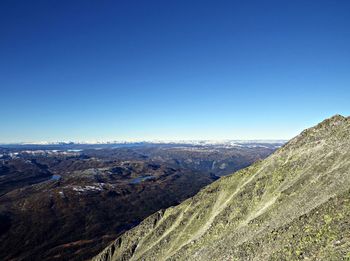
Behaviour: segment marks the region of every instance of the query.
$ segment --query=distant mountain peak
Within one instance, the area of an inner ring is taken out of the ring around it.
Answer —
[[[317,125],[316,127],[320,125],[320,126],[330,124],[328,125],[332,125],[336,124],[340,122],[345,122],[349,120],[349,117],[345,117],[339,114],[336,114],[331,117],[326,119]]]
[[[328,142],[338,140],[336,139],[341,139],[348,135],[349,128],[350,122],[350,118],[337,114],[326,119],[314,126],[303,131],[298,135],[285,144],[284,148],[288,148],[291,146],[303,146],[307,143],[318,142],[328,140]]]

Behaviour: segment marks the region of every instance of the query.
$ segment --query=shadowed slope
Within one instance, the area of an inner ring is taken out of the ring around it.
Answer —
[[[198,194],[179,205],[157,213],[144,220],[140,225],[122,235],[93,260],[238,260],[294,260],[300,258],[308,258],[319,260],[340,260],[350,257],[350,229],[348,223],[348,217],[350,213],[350,119],[337,115],[311,128],[304,131],[268,158],[234,174],[223,178],[201,190]]]

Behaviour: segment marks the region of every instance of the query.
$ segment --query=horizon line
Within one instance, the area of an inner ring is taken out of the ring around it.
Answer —
[[[79,145],[79,144],[83,145],[84,144],[88,145],[99,144],[131,144],[135,143],[164,144],[169,144],[173,143],[178,144],[189,144],[193,143],[206,144],[218,143],[216,144],[225,143],[236,142],[238,143],[243,142],[255,143],[253,142],[262,143],[282,143],[287,141],[290,139],[168,139],[164,140],[160,139],[150,140],[143,140],[115,140],[97,141],[99,140],[91,141],[90,140],[84,141],[75,141],[69,140],[71,141],[32,141],[10,142],[0,142],[0,145],[64,145],[75,144]]]

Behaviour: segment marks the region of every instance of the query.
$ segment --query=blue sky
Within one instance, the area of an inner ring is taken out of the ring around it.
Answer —
[[[223,139],[289,139],[304,129],[336,113],[350,116],[350,1],[203,1],[62,1],[27,1],[5,0],[0,2],[0,93],[1,109],[0,142],[75,140]]]

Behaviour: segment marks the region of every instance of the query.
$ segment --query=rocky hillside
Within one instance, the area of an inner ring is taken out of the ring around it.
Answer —
[[[311,128],[304,131],[269,157],[231,175],[222,178],[201,190],[198,194],[177,206],[156,213],[144,220],[141,224],[125,233],[93,260],[212,260],[350,260],[350,228],[349,224],[350,208],[350,119],[337,115]]]

